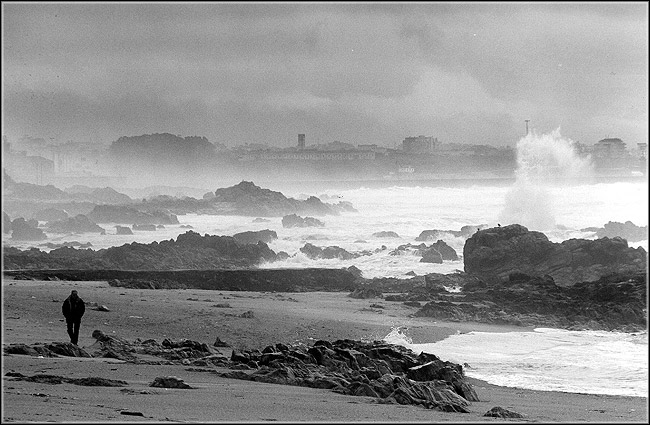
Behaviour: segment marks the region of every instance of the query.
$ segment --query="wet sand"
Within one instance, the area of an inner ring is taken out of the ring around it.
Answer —
[[[481,401],[470,403],[470,414],[446,413],[421,407],[379,404],[373,398],[345,396],[331,391],[228,379],[204,372],[186,370],[187,366],[134,365],[111,359],[47,358],[2,354],[3,381],[2,422],[129,422],[133,421],[230,422],[471,422],[503,420],[483,416],[491,407],[498,406],[524,414],[524,422],[648,422],[647,398],[591,395],[526,390],[496,386],[472,379]],[[74,288],[88,306],[81,326],[80,347],[91,347],[96,341],[90,336],[95,329],[126,339],[190,339],[211,345],[218,338],[232,346],[218,349],[228,357],[232,349],[262,348],[271,344],[343,339],[374,340],[384,338],[394,327],[401,327],[414,343],[435,342],[451,334],[475,330],[501,332],[526,329],[473,323],[437,322],[432,319],[410,317],[418,308],[379,299],[352,299],[344,292],[270,293],[193,290],[142,290],[110,287],[106,282],[20,281],[3,278],[3,345],[14,343],[31,344],[68,341],[60,305]],[[39,373],[78,378],[93,376],[128,381],[127,389],[111,387],[87,387],[64,383],[57,385],[12,381],[3,375],[10,371],[31,375]],[[166,389],[148,387],[157,376],[177,376],[194,389]],[[106,306],[110,311],[94,311],[92,303]]]

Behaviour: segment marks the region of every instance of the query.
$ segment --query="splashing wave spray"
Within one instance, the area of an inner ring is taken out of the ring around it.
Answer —
[[[572,141],[561,137],[559,128],[550,133],[538,135],[533,131],[517,142],[517,161],[518,167],[515,173],[516,179],[515,185],[505,195],[505,206],[499,217],[499,221],[506,224],[520,224],[527,227],[531,230],[552,230],[555,226],[555,217],[554,204],[550,189],[551,184],[565,184],[578,179],[589,179],[592,175],[593,168],[590,157],[581,157],[576,153]]]

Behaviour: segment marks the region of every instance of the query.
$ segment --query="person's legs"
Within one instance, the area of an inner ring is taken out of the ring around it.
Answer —
[[[73,328],[74,322],[71,320],[66,320],[67,330],[68,336],[69,334],[70,340],[73,344],[74,342],[74,332]]]
[[[80,320],[78,320],[74,322],[73,333],[72,340],[71,342],[76,345],[77,345],[79,336],[80,322]]]

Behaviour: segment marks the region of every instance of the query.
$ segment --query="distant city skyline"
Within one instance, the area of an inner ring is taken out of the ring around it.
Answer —
[[[206,137],[210,142],[231,147],[255,142],[277,147],[296,146],[298,134],[305,134],[306,144],[338,142],[396,147],[407,137],[423,135],[447,143],[501,146],[514,146],[527,130],[545,134],[559,128],[563,137],[591,145],[604,138],[620,138],[629,146],[648,142],[648,2],[595,2],[380,3],[240,3],[236,2],[168,3],[40,3],[2,2],[3,93],[3,133],[12,141],[26,135],[61,141],[109,143],[121,137],[158,133]]]

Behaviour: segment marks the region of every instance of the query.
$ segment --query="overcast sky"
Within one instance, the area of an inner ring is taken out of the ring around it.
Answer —
[[[283,146],[297,145],[297,133],[306,133],[307,144],[334,142],[396,146],[407,136],[424,135],[437,137],[440,142],[514,146],[525,133],[525,119],[540,134],[559,128],[563,137],[589,144],[606,137],[618,137],[629,145],[648,141],[648,2],[574,3],[551,2],[425,3],[111,3],[2,3],[3,132],[10,140],[25,135],[63,141],[110,142],[120,137],[166,132],[183,136],[197,135],[228,146],[255,143]]]

